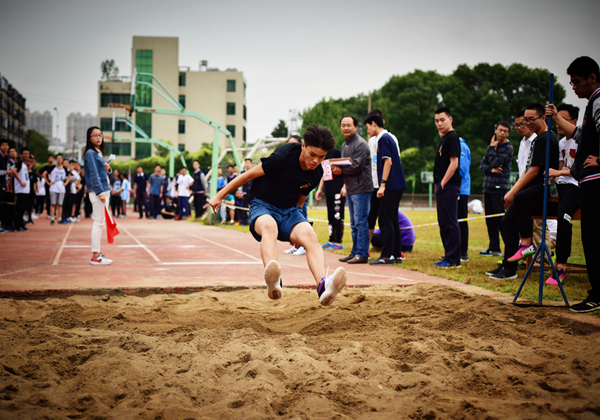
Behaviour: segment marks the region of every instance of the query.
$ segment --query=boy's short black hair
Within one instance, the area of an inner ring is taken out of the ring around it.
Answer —
[[[353,124],[356,128],[358,125],[358,120],[354,116],[349,114],[344,114],[340,120],[340,124],[343,119],[348,117],[352,119],[353,120]]]
[[[292,139],[295,139],[298,143],[302,143],[303,142],[302,138],[298,135],[296,134],[292,134],[294,135],[289,136],[287,140],[288,142]]]
[[[567,69],[567,74],[571,76],[575,76],[574,75],[582,77],[586,79],[592,74],[594,74],[597,82],[600,82],[600,71],[599,66],[597,62],[591,58],[586,56],[583,56],[576,59],[571,63]]]
[[[515,119],[519,118],[524,117],[524,110],[521,110],[517,112],[515,116]]]
[[[444,113],[449,117],[453,116],[451,114],[451,113],[450,109],[446,107],[441,107],[436,110],[434,114],[436,115],[439,114]]]
[[[383,119],[380,115],[376,114],[368,114],[364,121],[364,124],[371,124],[375,123],[378,127],[383,128],[384,128],[384,123]]]
[[[5,138],[1,139],[0,140],[0,146],[5,143],[9,145],[10,146],[9,140],[7,139],[3,139]]]
[[[537,103],[534,103],[527,106],[526,110],[534,110],[538,116],[538,117],[542,117],[545,116],[545,109],[541,104]]]
[[[30,149],[28,147],[24,146],[23,146],[20,151],[21,155],[22,154],[26,151],[30,151]]]
[[[567,111],[569,113],[570,119],[578,119],[579,112],[579,108],[569,104],[562,104],[557,107],[557,112],[563,111]]]
[[[55,155],[55,159],[56,158],[59,156],[63,157],[62,153],[58,153]]]
[[[329,151],[333,149],[335,145],[335,141],[333,136],[330,130],[325,127],[319,127],[312,123],[303,134],[305,145],[317,147],[323,149],[321,150]]]
[[[378,109],[371,109],[373,110],[369,111],[368,115],[374,114],[375,115],[379,115],[383,120],[384,118],[383,113]]]
[[[509,132],[511,128],[509,123],[508,122],[503,120],[504,121],[499,121],[496,126],[496,129],[498,126],[502,126],[508,128]]]
[[[252,159],[251,158],[247,158],[243,161],[250,161],[252,164]]]

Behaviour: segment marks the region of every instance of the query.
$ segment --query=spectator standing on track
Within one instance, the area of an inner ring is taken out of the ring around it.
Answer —
[[[346,195],[351,222],[351,231],[353,247],[349,255],[338,260],[352,264],[368,264],[369,252],[369,232],[368,217],[370,210],[370,203],[373,186],[371,170],[371,158],[368,144],[361,136],[357,134],[358,122],[354,116],[344,115],[340,122],[340,129],[346,139],[342,149],[342,158],[352,158],[352,165],[342,167],[332,166],[333,175],[343,175],[345,185],[342,191],[342,196]]]
[[[461,148],[460,165],[461,186],[458,204],[458,220],[463,219],[468,217],[468,204],[470,195],[471,185],[470,169],[471,163],[471,154],[470,149],[466,141],[461,136],[459,139]],[[459,222],[459,226],[461,237],[461,262],[465,262],[469,261],[468,252],[469,228],[468,221]]]
[[[345,206],[346,198],[340,194],[344,184],[343,177],[339,175],[332,175],[332,179],[324,182],[324,176],[321,180],[318,189],[315,194],[316,200],[321,200],[323,192],[326,198],[329,233],[329,241],[321,247],[327,250],[344,250],[342,245],[344,228]],[[327,153],[325,160],[337,158],[341,158],[341,150],[335,147]]]
[[[85,191],[85,182],[82,168],[78,161],[74,161],[74,170],[77,174],[79,178],[77,184],[78,184],[76,189],[74,198],[75,202],[73,208],[73,217],[76,221],[80,221],[80,213],[82,201],[84,197]]]
[[[136,169],[136,174],[134,178],[133,182],[135,186],[134,191],[134,199],[137,204],[137,210],[139,214],[139,219],[143,218],[146,206],[147,200],[147,190],[148,178],[144,172],[142,166],[138,166]]]
[[[31,185],[29,175],[28,166],[30,158],[30,153],[28,147],[23,147],[21,150],[20,160],[17,161],[13,172],[14,180],[15,202],[14,227],[17,232],[23,232],[28,231],[24,224],[24,214],[28,207],[30,199]]]
[[[496,125],[495,132],[480,164],[480,170],[484,173],[483,186],[485,213],[487,215],[498,214],[504,213],[504,196],[510,189],[510,177],[512,160],[514,151],[512,145],[508,139],[510,128],[508,122],[502,121]],[[502,255],[500,244],[500,235],[502,224],[502,217],[485,218],[489,240],[489,244],[487,250],[479,252],[481,256],[498,256]],[[520,125],[523,117],[519,117],[519,123]]]
[[[437,213],[441,239],[445,250],[445,254],[442,260],[433,265],[439,268],[460,268],[460,256],[461,250],[460,229],[458,223],[458,201],[461,187],[460,164],[461,147],[459,137],[453,127],[453,121],[450,110],[446,108],[439,108],[435,113],[435,123],[441,137],[437,150],[434,166],[434,176]]]
[[[264,276],[270,299],[279,299],[282,295],[281,264],[278,262],[276,240],[289,241],[304,247],[307,251],[307,261],[312,274],[317,284],[317,291],[321,305],[329,306],[346,283],[346,272],[341,266],[330,276],[326,276],[323,252],[314,231],[300,210],[309,193],[318,185],[323,174],[321,163],[335,144],[333,136],[328,129],[311,124],[304,133],[305,144],[288,143],[277,148],[270,156],[263,158],[260,164],[237,178],[212,198],[209,202],[215,213],[220,206],[223,198],[251,179],[261,178],[262,182],[253,184],[252,193],[253,198],[249,214],[250,231],[255,239],[261,243],[260,248],[262,260],[265,267]]]
[[[163,180],[161,190],[162,194],[161,209],[162,207],[163,206],[165,202],[165,198],[168,193],[169,189],[170,178],[166,175],[166,169],[161,167],[160,174]]]
[[[205,210],[206,198],[206,194],[208,189],[208,185],[205,176],[200,167],[199,161],[195,160],[193,163],[193,167],[194,171],[193,176],[193,184],[192,189],[194,198],[194,202],[195,218],[200,218],[203,214]]]
[[[376,114],[369,114],[364,121],[370,136],[377,138],[377,175],[379,187],[377,194],[379,202],[379,223],[383,238],[383,247],[379,258],[369,263],[372,265],[384,265],[402,262],[402,246],[398,220],[398,208],[403,192],[407,187],[398,148],[392,137],[384,129],[383,118]]]
[[[245,208],[249,208],[250,200],[249,195],[253,181],[252,180],[245,184],[237,191],[241,193],[241,207]],[[242,210],[240,213],[239,224],[242,226],[248,226],[248,211]],[[244,162],[245,168],[242,174],[249,171],[252,167],[252,159],[246,158]]]
[[[582,126],[577,128],[565,120],[557,112],[555,107],[550,105],[546,109],[546,114],[552,114],[556,122],[564,132],[567,137],[574,138],[579,144],[575,160],[571,169],[571,175],[578,180],[581,193],[581,226],[582,240],[591,290],[588,291],[588,296],[583,302],[570,306],[572,311],[581,313],[600,310],[600,243],[598,239],[600,235],[600,87],[600,69],[598,63],[591,58],[583,56],[576,59],[568,66],[567,73],[570,77],[570,83],[577,97],[588,99]]]
[[[79,171],[79,163],[73,159],[70,162],[70,172],[72,176],[71,189],[71,204],[69,210],[69,220],[74,223],[78,221],[77,216],[77,210],[79,206],[77,200],[81,198],[78,194],[82,187],[81,184],[81,177]]]
[[[128,202],[130,198],[131,189],[130,184],[128,179],[123,172],[122,174],[121,172],[122,189],[121,198],[122,211],[120,216],[118,217],[125,218],[126,218],[126,210]]]
[[[6,218],[7,206],[5,202],[7,198],[7,194],[6,190],[7,184],[7,169],[8,153],[9,145],[8,140],[2,139],[0,142],[0,233],[4,233],[6,227]]]
[[[55,156],[56,161],[56,165],[49,174],[45,172],[47,184],[50,184],[51,206],[51,225],[53,225],[57,216],[58,216],[58,224],[63,224],[62,215],[63,214],[62,209],[66,187],[70,181],[71,176],[63,165],[63,157],[60,153]]]
[[[192,177],[187,173],[187,169],[184,167],[180,169],[180,174],[177,179],[177,187],[178,207],[179,211],[178,216],[178,220],[181,220],[185,217],[190,217],[190,212],[189,199],[191,191],[194,181]]]
[[[105,224],[105,211],[110,195],[111,190],[108,178],[108,171],[111,171],[109,164],[104,161],[104,152],[105,144],[101,129],[98,127],[89,127],[86,136],[87,138],[84,159],[85,180],[93,208],[93,223],[91,236],[92,252],[91,265],[109,265],[113,262],[101,253],[101,237],[103,228]]]
[[[46,180],[46,175],[51,173],[55,166],[54,156],[50,155],[47,159],[47,164],[40,169],[38,173],[38,177],[45,179],[45,185],[46,191],[45,198],[46,196],[45,206],[47,215],[46,218],[51,220],[51,201],[49,189],[50,187]]]
[[[37,163],[34,156],[30,154],[30,158],[28,164],[28,173],[30,184],[30,193],[27,208],[28,219],[24,224],[34,224],[33,220],[39,218],[34,212],[34,206],[36,197],[37,185],[37,173],[34,168]]]
[[[36,195],[35,200],[35,212],[40,218],[43,213],[46,197],[46,180],[42,177],[37,177],[37,188],[35,192]]]
[[[121,175],[119,171],[116,168],[113,172],[113,179],[111,187],[110,205],[113,217],[117,217],[121,214],[122,208],[122,204],[121,195],[123,191]]]
[[[157,219],[160,217],[161,207],[162,194],[163,178],[160,173],[161,169],[160,165],[156,165],[153,173],[149,177],[148,182],[149,200],[150,214],[150,218]]]

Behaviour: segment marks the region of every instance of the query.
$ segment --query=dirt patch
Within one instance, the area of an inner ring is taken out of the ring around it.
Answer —
[[[514,307],[488,297],[470,295],[445,286],[422,284],[407,288],[377,286],[366,289],[347,289],[330,308],[319,307],[315,290],[284,289],[283,299],[271,302],[263,289],[219,293],[210,291],[188,295],[154,295],[146,297],[75,297],[37,301],[0,300],[0,418],[125,418],[160,419],[211,418],[307,418],[347,419],[356,418],[470,419],[539,418],[600,419],[600,333],[576,326],[539,309]]]

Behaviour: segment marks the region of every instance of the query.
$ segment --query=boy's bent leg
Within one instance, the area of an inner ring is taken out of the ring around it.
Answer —
[[[302,222],[295,225],[291,231],[290,238],[292,243],[303,246],[306,250],[307,260],[310,269],[317,284],[317,286],[325,275],[324,259],[323,252],[320,244],[319,244],[317,236],[312,227],[308,222]]]
[[[254,223],[254,229],[257,234],[261,236],[260,249],[262,261],[265,266],[272,260],[278,261],[278,256],[276,247],[276,243],[278,234],[278,229],[276,221],[272,216],[266,214],[258,217]]]

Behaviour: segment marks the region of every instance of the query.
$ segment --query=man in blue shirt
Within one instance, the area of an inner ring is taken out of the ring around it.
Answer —
[[[398,209],[403,190],[407,187],[396,143],[390,135],[384,131],[384,123],[382,117],[376,114],[370,114],[364,120],[369,136],[377,138],[377,172],[379,187],[377,194],[379,201],[379,223],[383,238],[383,248],[379,259],[369,262],[373,265],[379,265],[401,263],[402,248],[400,232],[398,221]]]
[[[137,166],[137,172],[134,178],[133,182],[135,186],[134,193],[134,199],[136,200],[138,213],[139,213],[139,219],[143,218],[144,212],[146,208],[147,197],[147,188],[148,178],[143,172],[142,166]]]
[[[470,169],[471,163],[471,154],[469,146],[463,138],[459,137],[460,145],[461,149],[460,164],[461,187],[458,202],[458,219],[468,218],[468,204],[471,187]],[[468,221],[460,222],[459,225],[461,236],[461,261],[469,261],[468,252],[468,246],[469,232]]]
[[[163,178],[160,173],[161,167],[157,164],[153,174],[151,174],[148,180],[148,184],[150,200],[149,199],[150,211],[150,217],[155,219],[159,218],[161,207],[162,192]]]

